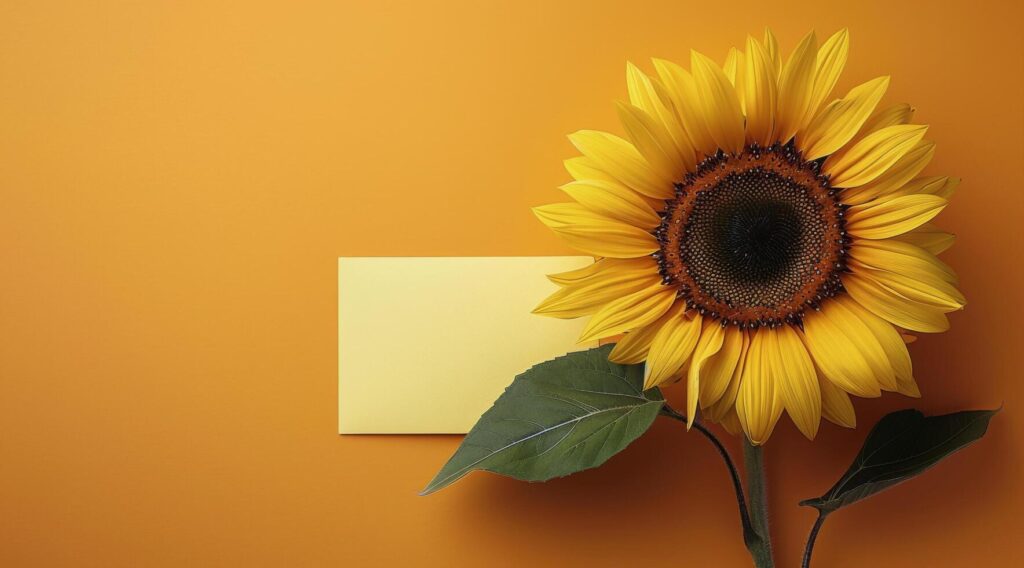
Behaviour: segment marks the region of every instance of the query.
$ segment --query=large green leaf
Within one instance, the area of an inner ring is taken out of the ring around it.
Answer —
[[[920,411],[909,409],[889,414],[882,418],[869,434],[862,449],[849,469],[835,485],[822,497],[802,501],[801,505],[813,507],[826,514],[865,498],[922,473],[943,459],[981,438],[986,432],[990,420],[998,410],[965,411],[926,418]]]
[[[528,481],[543,481],[598,466],[623,449],[648,429],[663,405],[663,397],[658,389],[643,391],[643,365],[620,365],[608,361],[611,344],[586,351],[573,353],[539,364],[519,375],[469,432],[455,453],[423,491],[424,496],[445,487],[474,470],[484,470]]]

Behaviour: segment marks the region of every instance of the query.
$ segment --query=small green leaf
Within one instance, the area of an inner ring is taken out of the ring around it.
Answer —
[[[421,494],[426,495],[449,485],[473,470],[484,470],[527,481],[544,481],[598,466],[623,449],[647,430],[657,416],[664,401],[659,389],[642,390],[644,365],[621,365],[610,362],[607,358],[612,346],[607,346],[571,353],[537,365],[518,376],[469,432],[455,453]]]
[[[978,440],[985,434],[990,420],[999,410],[963,411],[945,415],[926,417],[918,410],[909,409],[888,414],[879,421],[869,434],[859,454],[843,477],[822,497],[801,501],[801,505],[813,507],[826,514],[865,498],[920,474],[950,455]]]

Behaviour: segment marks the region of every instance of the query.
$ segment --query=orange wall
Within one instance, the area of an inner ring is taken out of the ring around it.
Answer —
[[[1018,10],[965,0],[946,7],[927,2],[596,2],[409,2],[241,3],[211,2],[5,3],[0,12],[0,560],[2,566],[237,565],[745,566],[736,512],[723,466],[705,440],[663,423],[604,468],[539,486],[478,474],[428,499],[415,495],[460,442],[456,436],[336,436],[336,258],[340,255],[501,255],[570,253],[531,216],[529,206],[560,199],[555,187],[567,180],[559,161],[573,153],[563,135],[581,127],[618,130],[612,100],[625,97],[624,62],[658,56],[685,60],[692,46],[721,59],[729,46],[771,24],[787,50],[812,26],[824,34],[849,25],[854,49],[840,90],[880,74],[894,75],[888,100],[913,102],[940,148],[931,170],[963,176],[961,190],[941,221],[962,236],[946,257],[959,270],[970,304],[948,333],[912,345],[926,412],[1007,405],[985,440],[924,477],[834,516],[823,529],[816,566],[1005,566],[1021,531],[1024,401],[1020,368],[1024,274],[1021,250],[1024,72]],[[809,444],[786,422],[766,447],[780,566],[793,566],[814,514],[794,503],[824,491],[844,468],[867,431],[827,427]],[[857,404],[862,425],[914,402],[889,396]]]

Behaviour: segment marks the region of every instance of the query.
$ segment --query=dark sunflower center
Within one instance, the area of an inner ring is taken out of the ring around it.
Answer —
[[[794,259],[798,254],[797,246],[804,224],[792,204],[767,200],[751,200],[743,203],[732,204],[715,211],[710,226],[715,237],[716,258],[728,275],[736,280],[756,284],[763,284],[785,276]]]
[[[662,248],[657,256],[666,284],[674,284],[691,307],[728,323],[751,327],[799,322],[805,307],[815,307],[820,300],[839,291],[838,277],[845,246],[841,206],[825,180],[818,175],[816,164],[803,162],[791,147],[774,147],[766,149],[751,148],[739,156],[718,155],[707,160],[677,188],[677,197],[668,201],[663,224],[655,231]]]
[[[685,229],[688,235],[681,242],[681,256],[694,280],[707,293],[733,305],[770,306],[778,304],[799,290],[820,258],[824,229],[818,206],[803,187],[778,175],[755,168],[730,174],[713,187],[697,195]]]

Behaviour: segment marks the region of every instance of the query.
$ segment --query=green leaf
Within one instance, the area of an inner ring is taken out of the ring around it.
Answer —
[[[879,421],[869,434],[863,447],[851,466],[839,481],[822,497],[801,501],[801,505],[813,507],[826,514],[865,498],[920,474],[952,454],[978,440],[985,434],[990,420],[999,410],[963,411],[945,415],[926,417],[918,410],[910,409],[888,414]]]
[[[620,365],[608,361],[611,344],[586,351],[571,353],[537,365],[518,376],[469,432],[456,452],[421,493],[425,495],[445,487],[474,470],[484,470],[527,481],[544,481],[598,466],[623,449],[647,430],[657,416],[664,401],[659,389],[642,390],[644,365]]]

